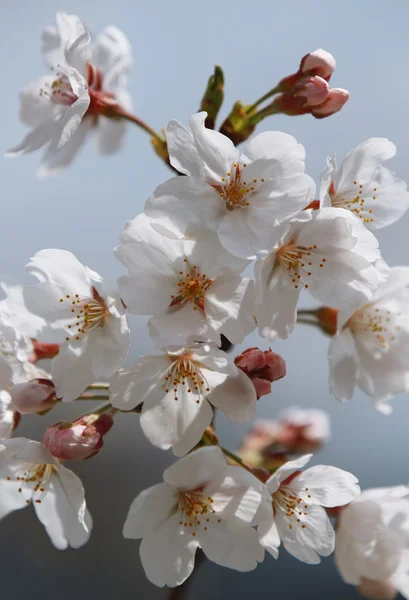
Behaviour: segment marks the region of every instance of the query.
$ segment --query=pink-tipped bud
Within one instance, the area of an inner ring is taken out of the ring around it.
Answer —
[[[33,340],[33,352],[31,357],[30,362],[34,363],[41,359],[51,359],[55,357],[59,352],[60,344],[54,343],[41,342],[37,340]]]
[[[44,443],[53,456],[59,459],[70,460],[80,460],[90,458],[97,454],[103,445],[103,437],[111,428],[113,424],[113,417],[106,413],[101,415],[93,414],[82,417],[73,422],[59,422],[49,427],[46,432],[44,438]]]
[[[336,65],[335,57],[328,52],[322,49],[317,49],[317,50],[308,54],[302,58],[300,65],[300,71],[305,75],[318,76],[328,81],[335,69]]]
[[[242,370],[252,381],[255,388],[258,400],[262,396],[271,393],[271,383],[276,380],[280,379],[286,375],[286,364],[283,358],[270,350],[264,351],[257,348],[249,348],[234,359],[236,366]]]
[[[29,382],[14,385],[11,391],[11,397],[13,405],[17,412],[21,414],[27,414],[44,413],[51,409],[57,401],[54,384],[49,379],[36,379]]]
[[[339,88],[333,88],[329,90],[327,98],[323,104],[319,106],[313,107],[311,110],[312,115],[317,118],[324,118],[332,115],[337,112],[341,110],[349,98],[349,93],[347,90]]]
[[[322,306],[315,311],[319,321],[319,324],[324,332],[331,336],[336,335],[338,327],[338,317],[339,309],[332,308],[327,306]]]
[[[329,91],[329,86],[325,79],[318,76],[309,76],[301,78],[294,86],[293,91],[293,98],[300,106],[309,107],[314,107],[323,104],[327,99]]]
[[[357,589],[358,593],[364,597],[370,600],[393,600],[397,596],[398,592],[394,585],[389,581],[378,581],[362,578],[360,584]]]

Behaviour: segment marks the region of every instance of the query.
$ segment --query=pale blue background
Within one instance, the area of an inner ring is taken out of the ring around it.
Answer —
[[[340,114],[320,121],[307,116],[297,118],[275,117],[263,123],[261,129],[279,129],[293,134],[307,149],[307,171],[317,179],[327,156],[336,152],[340,158],[360,141],[372,136],[386,136],[396,143],[399,153],[390,166],[409,181],[408,103],[409,93],[408,1],[402,0],[383,2],[345,0],[341,2],[215,1],[154,0],[143,2],[74,0],[64,5],[54,0],[1,2],[0,43],[3,64],[0,125],[3,150],[18,143],[26,130],[17,117],[18,90],[44,72],[40,50],[40,33],[44,26],[53,23],[56,9],[79,14],[97,34],[105,25],[114,24],[126,31],[134,48],[135,63],[130,85],[136,113],[158,129],[172,117],[185,121],[197,109],[207,78],[216,62],[222,64],[226,75],[226,97],[223,115],[238,97],[248,103],[261,95],[281,77],[297,69],[301,56],[321,46],[335,54],[338,65],[331,85],[348,88],[352,98]],[[163,468],[173,457],[148,446],[140,431],[137,416],[121,416],[106,442],[105,450],[94,460],[77,465],[76,470],[83,478],[96,527],[90,543],[80,551],[55,551],[29,509],[9,517],[0,525],[1,593],[16,600],[42,596],[43,600],[134,598],[163,599],[167,594],[146,582],[138,558],[138,543],[122,540],[121,529],[130,502],[139,490],[160,480]],[[130,125],[124,151],[109,159],[97,156],[91,140],[69,172],[53,180],[38,182],[34,176],[40,155],[0,161],[2,215],[0,223],[0,273],[10,280],[23,279],[25,262],[38,249],[52,247],[71,249],[83,262],[113,281],[123,271],[111,252],[125,223],[143,209],[144,200],[170,173],[150,149],[147,135]],[[293,404],[326,408],[332,417],[333,440],[315,460],[351,470],[360,478],[363,487],[406,483],[409,479],[409,397],[395,398],[393,415],[385,418],[374,410],[369,399],[358,393],[347,405],[340,405],[328,394],[326,353],[329,340],[316,331],[299,326],[288,342],[273,346],[287,359],[288,377],[275,385],[273,394],[259,401],[259,416],[273,417],[282,407]],[[288,600],[298,598],[346,599],[358,596],[337,577],[331,557],[316,567],[308,567],[282,552],[279,563],[268,557],[255,573],[241,574],[206,563],[195,578],[189,598],[248,598],[251,593]],[[397,224],[378,233],[385,259],[393,265],[409,263],[408,215]],[[18,433],[40,439],[46,423],[63,418],[62,410],[45,418],[26,419]],[[225,445],[234,448],[246,427],[233,426],[221,417],[218,428]],[[151,348],[143,320],[136,320],[132,357]],[[267,345],[253,335],[247,345]],[[67,407],[64,416],[76,416],[75,407]]]

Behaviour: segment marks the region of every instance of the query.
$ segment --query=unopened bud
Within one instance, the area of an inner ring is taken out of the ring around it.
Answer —
[[[316,315],[318,318],[319,324],[325,333],[331,336],[336,335],[338,327],[338,316],[339,310],[337,309],[326,306],[322,306],[315,311]]]
[[[294,86],[293,91],[293,98],[300,106],[311,107],[317,106],[323,104],[327,99],[329,91],[329,86],[325,79],[318,76],[309,76],[301,78]]]
[[[257,348],[249,348],[234,359],[235,365],[245,373],[252,381],[256,391],[257,399],[271,392],[271,383],[286,376],[286,364],[283,358],[270,350],[264,351]]]
[[[205,124],[206,128],[214,129],[217,116],[223,102],[224,96],[224,74],[222,69],[219,65],[215,65],[214,73],[210,76],[204,95],[202,99],[199,111],[206,111],[207,113]]]
[[[336,62],[334,57],[328,52],[322,49],[318,49],[315,51],[310,53],[303,57],[300,64],[300,71],[305,75],[319,76],[327,81],[329,80],[336,67]]]
[[[327,98],[323,104],[319,106],[313,107],[311,110],[312,115],[317,118],[324,118],[330,116],[335,113],[341,110],[349,98],[349,93],[347,90],[339,88],[334,88],[329,90]]]
[[[82,417],[73,422],[59,422],[49,427],[46,432],[44,438],[44,443],[53,456],[59,459],[72,460],[80,460],[90,458],[97,454],[103,445],[103,437],[111,428],[113,424],[113,418],[109,414],[105,413],[101,415],[93,414]]]
[[[11,391],[11,397],[13,405],[17,412],[21,414],[27,414],[44,413],[51,409],[57,401],[54,384],[49,379],[36,379],[29,382],[14,385]]]
[[[37,340],[33,340],[33,352],[30,361],[34,363],[41,359],[51,359],[55,357],[59,352],[60,344],[54,343],[41,342]]]
[[[389,581],[378,581],[362,578],[360,584],[357,588],[358,593],[365,598],[372,600],[393,600],[397,596],[398,592],[394,585]]]

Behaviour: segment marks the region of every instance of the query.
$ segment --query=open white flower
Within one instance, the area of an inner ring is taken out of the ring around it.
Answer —
[[[250,379],[232,363],[228,361],[225,353],[207,344],[195,344],[185,347],[171,347],[161,354],[141,357],[131,369],[121,370],[116,374],[110,385],[111,401],[114,406],[122,410],[129,410],[143,403],[140,421],[142,429],[151,443],[164,450],[172,447],[175,455],[183,456],[199,442],[205,430],[212,421],[214,406],[220,409],[234,422],[243,422],[252,420],[255,416],[257,399],[254,387]]]
[[[142,315],[155,315],[149,322],[150,334],[160,346],[181,345],[190,338],[194,341],[212,341],[219,346],[221,333],[225,334],[232,343],[239,343],[254,327],[254,290],[252,281],[239,275],[247,265],[248,261],[236,258],[223,249],[214,233],[204,233],[196,240],[169,240],[153,229],[146,215],[141,214],[128,224],[121,235],[120,244],[115,250],[116,256],[128,269],[129,275],[119,278],[119,288],[123,299],[130,313]]]
[[[291,218],[309,204],[315,190],[313,180],[304,173],[305,150],[292,136],[279,132],[263,132],[246,144],[242,154],[234,145],[231,140],[220,133],[205,127],[206,112],[201,112],[191,117],[189,131],[176,121],[170,121],[167,130],[167,140],[171,164],[187,177],[176,177],[159,186],[145,206],[145,212],[151,218],[153,226],[166,235],[174,238],[193,237],[205,228],[216,231],[223,246],[234,255],[245,258],[254,258],[258,251],[265,248],[277,231],[277,226]]]
[[[300,560],[309,564],[319,564],[320,556],[328,556],[333,552],[335,544],[335,533],[324,508],[344,505],[352,501],[360,492],[356,477],[349,473],[335,467],[319,465],[311,467],[303,472],[299,470],[306,465],[312,456],[311,454],[286,463],[275,472],[265,484],[270,496],[268,510],[264,513],[258,528],[262,543],[274,558],[278,558],[278,548],[281,541],[288,552]]]
[[[130,335],[124,308],[116,292],[112,294],[107,292],[101,277],[80,263],[72,253],[64,250],[49,249],[37,252],[27,265],[27,269],[39,279],[39,284],[24,288],[24,297],[29,310],[45,319],[49,326],[48,333],[62,343],[59,353],[52,361],[52,379],[56,389],[56,396],[70,402],[80,395],[88,385],[101,378],[110,378],[123,364],[129,347]]]
[[[260,334],[273,340],[276,335],[282,338],[288,338],[296,322],[296,307],[301,290],[305,289],[316,299],[328,305],[348,310],[355,308],[371,298],[379,283],[379,274],[373,264],[380,256],[376,238],[354,217],[342,209],[325,208],[317,211],[310,211],[310,220],[295,222],[284,230],[283,236],[273,249],[257,261],[255,268],[257,306],[256,316]]]
[[[264,557],[264,550],[260,543],[257,533],[251,526],[258,510],[262,497],[262,484],[253,476],[240,467],[228,466],[219,447],[206,447],[193,452],[166,469],[163,476],[165,482],[149,488],[138,495],[131,505],[123,530],[124,537],[135,539],[143,538],[140,548],[140,556],[146,575],[151,582],[160,587],[167,586],[174,587],[186,580],[193,570],[196,549],[200,547],[208,558],[219,565],[242,571],[252,571]]]
[[[86,508],[83,486],[79,478],[71,471],[62,466],[49,452],[42,443],[22,438],[17,438],[10,440],[0,440],[0,520],[11,512],[23,508],[32,503],[38,518],[44,526],[52,542],[58,549],[77,548],[85,544],[89,537],[92,525],[91,518]]]
[[[365,581],[373,582],[372,588],[376,590],[376,583],[383,584],[387,582],[400,591],[405,598],[409,598],[409,486],[397,486],[366,490],[348,506],[342,510],[338,519],[336,533],[335,560],[341,576],[346,583],[358,586]]]
[[[409,267],[395,267],[390,269],[389,276],[379,287],[370,302],[362,305],[345,322],[341,321],[338,334],[331,340],[328,357],[330,369],[330,389],[337,399],[343,401],[351,398],[357,386],[373,398],[378,409],[384,412],[391,412],[391,407],[384,403],[397,394],[409,391],[409,288]]]
[[[8,156],[19,156],[47,146],[39,173],[40,178],[52,175],[70,164],[92,128],[97,125],[99,149],[105,154],[119,149],[124,134],[125,122],[121,119],[107,118],[119,109],[125,112],[131,110],[130,101],[126,88],[126,79],[132,60],[129,42],[123,33],[114,26],[107,27],[92,45],[89,33],[78,17],[59,12],[56,17],[57,27],[47,27],[43,33],[42,48],[46,64],[53,72],[28,85],[21,93],[20,119],[32,128],[20,144],[9,151]]]
[[[321,177],[321,185],[320,198],[323,206],[331,206],[348,210],[360,218],[369,229],[378,229],[397,221],[409,207],[409,194],[406,183],[381,164],[396,155],[396,148],[393,143],[384,138],[370,138],[360,144],[345,157],[337,170],[335,158],[327,159],[327,166]]]

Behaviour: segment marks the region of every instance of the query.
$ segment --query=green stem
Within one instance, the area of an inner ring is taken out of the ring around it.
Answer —
[[[225,455],[226,456],[230,459],[235,462],[248,471],[248,472],[253,473],[253,468],[246,464],[241,458],[222,446],[220,446],[220,448]]]
[[[317,313],[316,309],[301,309],[297,310],[297,317],[302,316],[308,316],[317,317]]]
[[[93,401],[97,400],[98,401],[107,400],[108,396],[103,394],[93,395],[94,394],[89,394],[89,395],[85,392],[79,396],[76,400],[77,401]]]
[[[163,137],[146,123],[134,115],[127,112],[123,110],[118,110],[117,114],[122,118],[131,122],[135,124],[142,129],[161,144],[166,143]]]
[[[266,100],[270,98],[272,96],[279,92],[279,91],[278,87],[274,87],[274,88],[265,94],[261,97],[245,111],[249,114],[256,108]]]
[[[87,390],[85,391],[92,390],[109,390],[109,383],[101,382],[97,382],[87,386]]]

